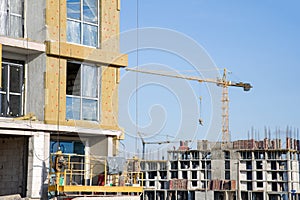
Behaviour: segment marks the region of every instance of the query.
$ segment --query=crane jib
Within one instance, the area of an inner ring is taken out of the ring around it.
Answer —
[[[230,141],[229,124],[229,116],[228,109],[229,103],[228,92],[228,88],[229,86],[238,87],[242,87],[244,91],[249,91],[252,87],[251,83],[237,82],[238,83],[232,82],[227,80],[227,71],[228,70],[224,69],[222,78],[212,79],[203,79],[200,77],[189,76],[177,74],[172,74],[162,73],[155,71],[147,71],[127,68],[126,70],[136,72],[154,75],[169,77],[176,78],[184,79],[188,80],[197,81],[200,83],[214,83],[218,86],[223,88],[222,95],[222,100],[223,104],[222,109],[223,110],[222,117],[222,142],[226,142]],[[202,121],[198,121],[201,123],[202,125]],[[143,142],[143,145],[145,145],[145,142]]]

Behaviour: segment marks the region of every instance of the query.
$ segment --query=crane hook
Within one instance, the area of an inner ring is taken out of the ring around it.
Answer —
[[[203,126],[203,121],[200,117],[199,120],[198,120],[200,125]]]
[[[200,117],[198,121],[201,126],[203,126],[203,121],[201,117],[202,107],[201,108],[202,104],[202,97],[201,96],[199,97],[200,103],[199,107],[200,109],[199,114],[200,112]]]

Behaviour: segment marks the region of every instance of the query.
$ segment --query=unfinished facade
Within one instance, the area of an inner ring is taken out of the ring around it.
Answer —
[[[174,150],[168,151],[168,160],[152,161],[145,160],[141,164],[141,168],[144,173],[144,186],[145,184],[143,199],[147,200],[154,199],[158,200],[165,199],[172,200],[187,199],[234,200],[232,199],[245,200],[264,200],[299,199],[300,181],[300,159],[299,155],[300,145],[299,140],[297,140],[287,137],[283,145],[280,139],[265,139],[261,141],[249,140],[242,140],[231,142],[226,144],[219,142],[210,142],[205,140],[199,141],[197,150],[192,150],[185,146],[180,146],[178,150]]]
[[[19,194],[24,197],[43,199],[47,198],[48,183],[47,174],[51,169],[49,165],[50,150],[55,153],[60,145],[62,152],[98,156],[114,156],[117,152],[118,140],[123,138],[123,131],[118,125],[118,94],[119,68],[127,65],[127,56],[119,53],[119,22],[120,0],[114,0],[103,1],[93,0],[0,0],[0,61],[3,65],[0,69],[0,116],[0,195]]]

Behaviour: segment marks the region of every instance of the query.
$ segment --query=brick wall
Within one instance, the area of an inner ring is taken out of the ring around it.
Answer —
[[[24,196],[26,191],[26,187],[27,165],[27,144],[28,138],[21,136],[2,136],[0,139],[0,195],[15,194],[20,194]]]

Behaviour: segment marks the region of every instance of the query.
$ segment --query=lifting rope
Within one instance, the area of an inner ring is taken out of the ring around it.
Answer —
[[[136,0],[136,64],[138,70],[139,68],[139,0]],[[135,89],[136,97],[136,129],[135,146],[136,152],[138,148],[137,146],[138,142],[138,141],[139,125],[138,127],[139,122],[138,115],[139,114],[138,109],[138,103],[139,101],[138,94],[139,76],[137,72],[136,74],[136,91]],[[137,152],[134,153],[137,154]]]

